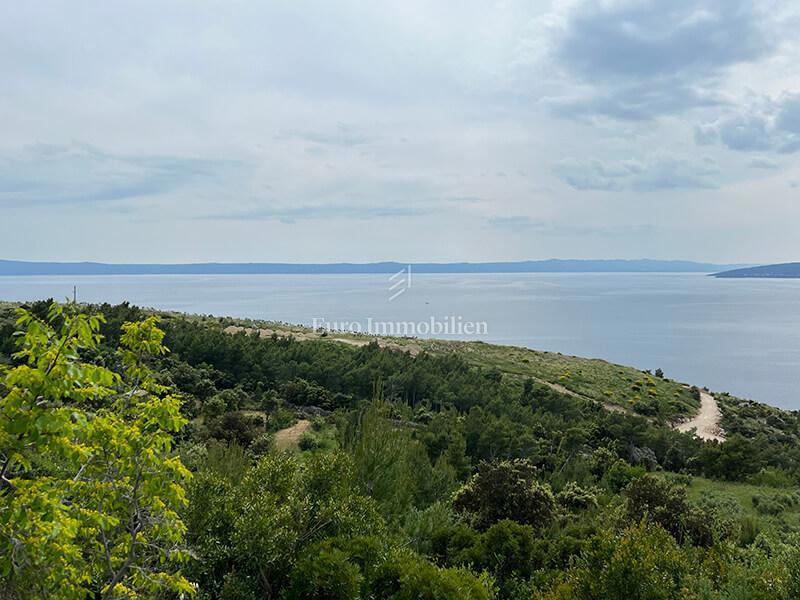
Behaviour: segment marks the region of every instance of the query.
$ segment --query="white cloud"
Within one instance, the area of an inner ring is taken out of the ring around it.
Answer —
[[[756,104],[742,108],[739,112],[727,115],[713,122],[700,125],[695,130],[696,141],[701,144],[708,144],[718,140],[731,150],[746,152],[755,151],[759,152],[768,151],[789,154],[800,151],[800,93],[790,93],[786,92],[776,99],[762,98]]]
[[[634,159],[614,161],[566,159],[555,166],[555,172],[562,180],[576,190],[587,191],[593,190],[606,191],[632,190],[643,192],[688,189],[706,189],[716,187],[714,176],[720,171],[715,162],[707,157],[699,161],[693,162],[669,156],[655,156],[643,161]]]

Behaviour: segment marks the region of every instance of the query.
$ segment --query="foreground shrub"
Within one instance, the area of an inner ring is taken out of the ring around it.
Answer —
[[[373,501],[354,492],[352,461],[340,451],[299,457],[287,454],[266,454],[247,470],[239,483],[235,484],[218,471],[200,470],[190,489],[190,503],[187,518],[191,533],[191,542],[199,560],[194,563],[194,575],[204,589],[214,597],[220,594],[217,583],[225,577],[238,583],[231,589],[240,589],[242,580],[257,586],[259,597],[275,597],[285,589],[294,564],[303,557],[303,565],[319,587],[326,587],[326,574],[343,557],[331,547],[317,563],[307,546],[337,536],[347,538],[384,534],[384,526]]]
[[[15,598],[51,598],[80,600],[89,597],[157,597],[160,593],[187,594],[194,590],[178,568],[188,557],[183,544],[185,526],[178,513],[186,507],[184,487],[190,473],[172,452],[174,436],[186,423],[179,398],[157,382],[148,366],[153,359],[166,353],[157,317],[123,325],[118,353],[119,373],[84,361],[99,349],[102,318],[72,313],[74,308],[51,304],[44,319],[20,308],[17,325],[25,330],[18,336],[17,366],[0,370],[0,596]]]
[[[674,539],[662,527],[643,524],[629,528],[618,534],[603,534],[594,540],[576,566],[568,572],[565,580],[542,597],[551,600],[598,600],[602,599],[655,600],[676,600],[682,597],[682,583],[688,571],[686,560]]]

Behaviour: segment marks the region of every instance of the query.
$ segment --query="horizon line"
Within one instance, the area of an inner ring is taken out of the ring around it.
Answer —
[[[741,263],[715,263],[675,259],[671,260],[653,259],[563,259],[552,258],[541,260],[495,261],[475,262],[416,262],[382,261],[361,263],[347,262],[317,263],[253,262],[143,263],[108,263],[92,261],[73,262],[0,260],[0,276],[49,275],[211,274],[391,274],[409,264],[417,273],[493,273],[618,272],[711,272],[753,266]]]

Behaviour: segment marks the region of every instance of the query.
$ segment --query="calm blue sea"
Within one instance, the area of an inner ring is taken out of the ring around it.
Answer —
[[[365,326],[368,320],[417,322],[452,318],[486,323],[487,333],[478,339],[603,359],[647,369],[661,368],[672,378],[791,409],[800,409],[800,280],[742,280],[718,279],[696,274],[414,274],[409,288],[405,275],[390,282],[385,275],[247,275],[175,276],[0,277],[0,300],[22,300],[71,297],[74,284],[80,301],[116,303],[125,300],[144,306],[195,313],[258,318],[311,325],[315,319],[337,322],[357,322]],[[400,288],[408,288],[393,300],[389,300]],[[401,286],[388,289],[401,278]],[[471,334],[450,337],[475,338]]]

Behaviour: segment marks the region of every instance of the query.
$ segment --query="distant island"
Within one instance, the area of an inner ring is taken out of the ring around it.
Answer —
[[[788,263],[742,268],[715,273],[713,276],[719,278],[800,278],[800,262]]]
[[[393,274],[409,267],[416,273],[713,273],[742,267],[744,265],[727,265],[684,261],[640,260],[569,260],[551,259],[538,261],[459,263],[412,263],[390,262],[360,263],[202,263],[180,264],[115,264],[91,262],[37,262],[0,260],[0,276],[93,275],[147,275],[168,274],[172,275],[247,274]]]

